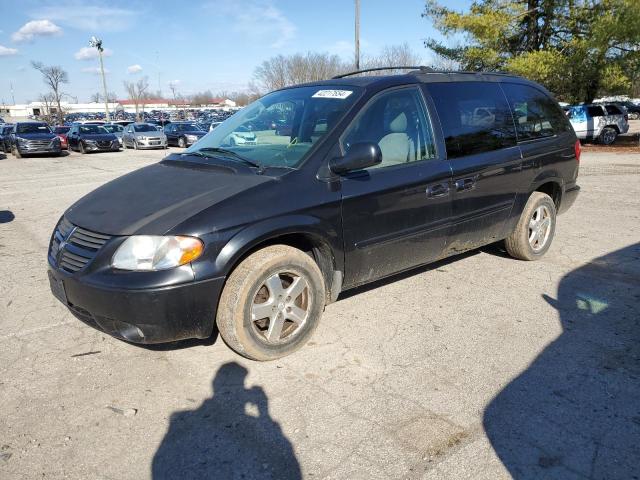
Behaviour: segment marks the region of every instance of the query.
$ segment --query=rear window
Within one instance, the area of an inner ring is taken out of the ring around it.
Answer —
[[[608,114],[611,115],[620,115],[623,113],[622,112],[617,106],[613,105],[606,105],[605,108]]]
[[[434,101],[443,128],[448,158],[456,158],[495,150],[516,145],[516,136],[513,120],[505,96],[497,83],[481,82],[464,82],[462,83],[439,83],[429,84],[428,89]]]
[[[511,106],[519,140],[523,141],[553,136],[565,132],[571,131],[571,126],[566,115],[556,102],[542,91],[533,87],[520,84],[504,83],[503,88]]]

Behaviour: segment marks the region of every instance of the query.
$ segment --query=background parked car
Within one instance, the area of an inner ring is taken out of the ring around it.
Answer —
[[[97,151],[117,151],[121,148],[117,137],[105,129],[102,125],[89,124],[73,125],[67,135],[69,149],[78,151],[82,154]]]
[[[53,132],[60,138],[61,144],[61,149],[66,150],[68,149],[68,142],[67,135],[71,128],[71,126],[57,126],[53,128]]]
[[[209,127],[209,131],[211,131],[215,129],[217,127],[222,123],[221,121],[217,121],[215,122],[211,122]]]
[[[168,145],[176,145],[182,148],[185,148],[195,143],[207,133],[202,126],[192,122],[175,122],[166,126],[164,132],[166,134]]]
[[[61,143],[59,137],[51,131],[50,127],[45,122],[18,122],[13,129],[11,135],[11,151],[16,158],[21,158],[26,154],[34,154],[51,153],[58,156],[61,152]]]
[[[255,133],[251,131],[245,126],[239,126],[225,139],[223,143],[230,146],[241,145],[255,145],[257,142],[257,138]]]
[[[0,150],[5,153],[9,153],[11,149],[11,134],[13,130],[13,124],[0,123]]]
[[[158,131],[155,125],[146,123],[133,123],[126,126],[124,130],[122,139],[124,148],[144,149],[151,148],[167,148],[167,138],[164,132]]]
[[[570,107],[567,114],[579,140],[596,140],[601,143],[607,145],[613,144],[618,135],[622,133],[626,133],[629,129],[628,119],[626,114],[618,107],[612,104],[592,104],[588,105],[580,105]]]
[[[108,123],[103,125],[104,128],[109,132],[115,135],[118,139],[120,147],[124,146],[123,145],[123,141],[122,138],[123,136],[124,128],[122,125],[115,123]]]

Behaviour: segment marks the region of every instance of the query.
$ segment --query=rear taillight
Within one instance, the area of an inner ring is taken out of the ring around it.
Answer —
[[[579,163],[580,161],[581,149],[581,145],[579,140],[576,140],[575,145],[574,145],[576,161]]]

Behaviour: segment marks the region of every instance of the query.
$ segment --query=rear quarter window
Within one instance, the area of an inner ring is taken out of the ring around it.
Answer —
[[[566,115],[556,101],[539,89],[526,85],[511,83],[504,83],[503,88],[513,111],[514,119],[519,140],[524,141],[548,137],[571,131],[572,127]]]
[[[605,108],[606,110],[609,115],[620,115],[623,113],[622,112],[617,106],[611,105],[606,105]]]
[[[480,153],[492,151],[516,145],[516,136],[512,116],[504,94],[497,83],[483,82],[465,82],[455,83],[437,83],[429,84],[427,88],[434,102],[442,125],[448,158],[457,158]]]

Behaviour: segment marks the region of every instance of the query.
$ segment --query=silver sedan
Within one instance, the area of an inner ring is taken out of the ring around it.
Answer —
[[[124,130],[122,139],[124,148],[144,149],[155,148],[168,148],[166,135],[157,129],[154,125],[145,123],[133,123],[126,126]]]

